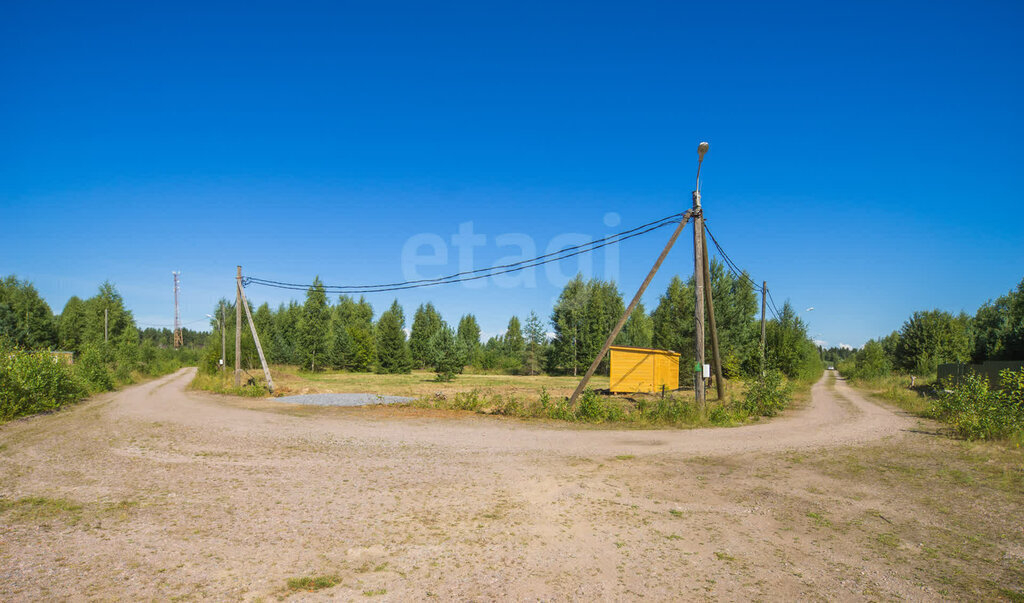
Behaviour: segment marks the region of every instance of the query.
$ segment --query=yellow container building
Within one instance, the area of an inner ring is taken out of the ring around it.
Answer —
[[[680,354],[666,350],[618,346],[611,346],[610,351],[610,391],[614,393],[653,393],[662,391],[663,385],[666,391],[678,389]]]

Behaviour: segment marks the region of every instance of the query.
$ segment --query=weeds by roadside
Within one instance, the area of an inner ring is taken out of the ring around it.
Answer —
[[[188,389],[208,391],[214,393],[250,397],[264,397],[270,394],[267,389],[262,383],[251,380],[238,388],[233,385],[233,377],[225,371],[221,374],[210,375],[199,372],[189,385]]]
[[[470,411],[483,414],[528,418],[549,419],[588,424],[621,424],[638,427],[673,426],[677,427],[732,426],[742,425],[763,416],[773,416],[785,408],[791,399],[793,389],[776,371],[763,382],[749,383],[743,398],[724,402],[709,401],[703,414],[687,392],[674,392],[663,397],[655,395],[615,396],[601,395],[592,390],[585,390],[575,405],[569,405],[568,399],[563,397],[555,399],[545,390],[536,398],[476,390],[455,393],[451,396],[420,397],[410,405],[423,408]]]

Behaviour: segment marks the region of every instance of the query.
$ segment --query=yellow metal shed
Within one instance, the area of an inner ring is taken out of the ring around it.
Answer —
[[[680,354],[666,350],[619,346],[611,346],[610,351],[610,391],[614,393],[628,393],[641,392],[652,393],[661,391],[663,386],[667,390],[673,390],[678,388]]]

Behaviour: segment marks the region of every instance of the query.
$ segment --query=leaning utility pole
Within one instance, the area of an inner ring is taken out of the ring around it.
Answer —
[[[766,298],[767,292],[766,281],[763,281],[762,286],[762,303],[761,326],[760,351],[761,355],[761,367],[762,377],[764,374],[765,359],[766,321]]]
[[[715,373],[717,399],[720,401],[724,400],[724,388],[719,343],[711,282],[712,284],[709,265],[709,256],[706,241],[706,233],[702,232],[702,237],[703,267],[705,287],[705,296],[711,333],[713,357],[713,366]]]
[[[174,318],[173,347],[176,349],[180,348],[183,344],[183,339],[180,322],[179,298],[180,282],[179,277],[181,272],[172,272],[174,285],[174,305],[175,303]]]
[[[242,276],[241,271],[241,266],[237,266],[236,287],[236,318],[235,341],[235,358],[234,383],[235,387],[240,387],[241,383],[241,369],[240,358],[241,336],[241,314],[242,310],[241,305],[241,280]]]
[[[578,396],[583,390],[626,322],[640,300],[642,295],[653,278],[691,216],[691,210],[687,210],[682,216],[675,230],[645,279],[640,286],[632,300],[609,335],[597,356],[592,363],[569,399],[569,406],[573,405]]]
[[[253,338],[267,383],[268,391],[273,394],[274,386],[257,331],[240,279],[237,282],[239,300],[244,307],[245,311]]]

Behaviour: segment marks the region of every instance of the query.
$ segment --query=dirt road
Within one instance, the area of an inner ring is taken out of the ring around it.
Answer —
[[[1013,525],[1020,508],[1019,484],[990,488],[989,500],[974,493],[974,506],[986,512],[985,523],[964,527],[959,517],[936,509],[965,486],[940,481],[950,465],[987,475],[960,446],[919,432],[919,422],[867,401],[842,382],[819,381],[806,408],[762,424],[739,428],[680,431],[619,431],[578,429],[485,417],[379,409],[305,409],[270,401],[247,401],[184,391],[192,371],[183,372],[87,402],[64,412],[0,426],[0,600],[81,599],[253,599],[289,596],[319,599],[565,599],[682,598],[753,599],[984,596],[1019,587],[1024,536]],[[289,578],[327,575],[335,585],[313,593],[288,589]],[[966,529],[976,544],[947,551]],[[910,466],[907,480],[893,480],[889,466]],[[937,559],[958,570],[952,579],[936,568]]]

